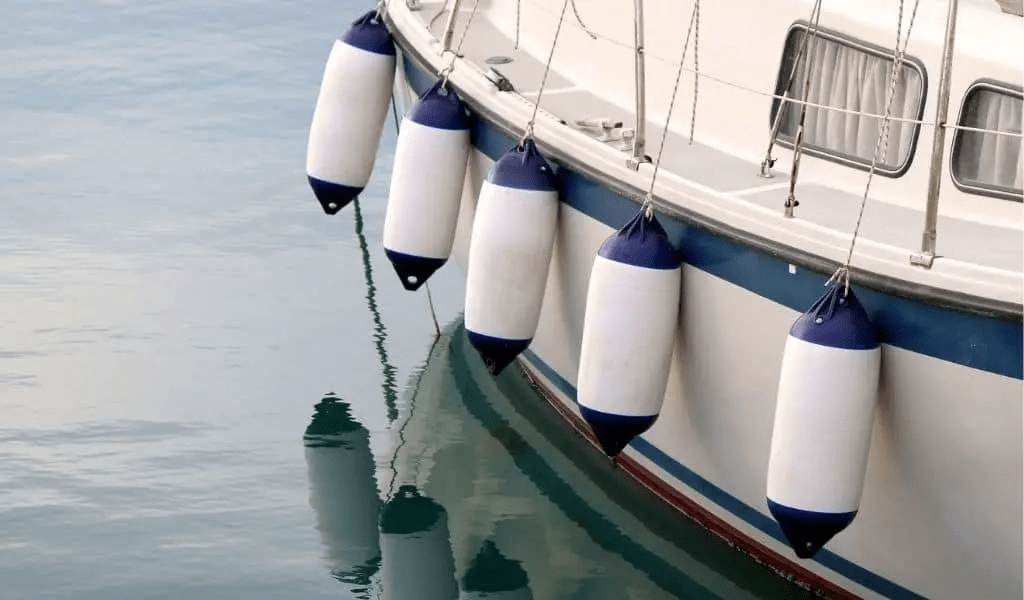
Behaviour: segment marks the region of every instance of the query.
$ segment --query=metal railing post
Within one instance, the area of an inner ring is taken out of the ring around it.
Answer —
[[[632,154],[627,162],[630,167],[637,171],[640,163],[646,162],[645,147],[645,121],[646,117],[645,96],[645,76],[643,0],[634,0],[635,18],[635,76],[636,106],[635,113],[636,119],[632,150]]]
[[[945,35],[934,125],[933,140],[929,175],[921,253],[910,256],[910,263],[925,268],[930,268],[935,257],[936,248],[939,193],[943,166],[946,127],[950,92],[950,84],[956,23],[958,0],[949,0]]]
[[[448,19],[446,23],[441,42],[443,50],[451,50],[451,43],[453,38],[456,19],[459,11],[462,0],[454,0]]]

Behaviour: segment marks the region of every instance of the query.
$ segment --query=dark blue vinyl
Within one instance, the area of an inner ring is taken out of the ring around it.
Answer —
[[[329,215],[334,215],[359,195],[364,188],[348,186],[329,182],[308,176],[308,180],[316,198],[320,203],[325,213]]]
[[[619,415],[595,410],[579,404],[579,408],[582,415],[591,428],[605,453],[610,457],[615,457],[638,435],[649,429],[657,419],[658,415],[644,416],[635,416]]]
[[[340,37],[343,42],[353,47],[377,54],[394,56],[396,52],[393,40],[383,21],[378,18],[375,10],[371,10],[354,21],[349,29]]]
[[[780,526],[784,535],[798,557],[802,559],[812,558],[830,539],[849,525],[856,515],[857,511],[842,513],[829,513],[803,510],[779,504],[768,498],[767,502],[769,510]]]
[[[852,289],[845,293],[845,285],[841,282],[834,282],[827,290],[794,324],[789,332],[791,336],[814,344],[836,348],[864,350],[877,348],[879,344],[876,330]]]
[[[427,126],[439,129],[454,130],[468,130],[470,126],[470,120],[465,106],[454,89],[449,86],[445,86],[439,81],[433,85],[421,95],[410,111],[408,117],[412,121]]]
[[[557,181],[550,166],[539,152],[533,140],[531,139],[520,145],[516,145],[502,154],[496,161],[487,175],[487,180],[495,185],[509,188],[540,191],[557,191]]]
[[[599,255],[607,259],[630,265],[654,269],[671,270],[680,266],[680,256],[669,240],[656,215],[649,219],[645,217],[643,207],[623,227],[609,237],[600,248]]]
[[[493,375],[497,375],[523,351],[527,348],[532,339],[503,339],[471,331],[467,327],[466,332],[470,342],[480,355],[488,371]]]
[[[385,252],[406,290],[415,291],[436,271],[445,264],[447,259],[422,257],[398,252],[385,248]]]

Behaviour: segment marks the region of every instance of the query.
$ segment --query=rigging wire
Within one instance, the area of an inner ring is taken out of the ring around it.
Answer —
[[[765,177],[772,177],[770,170],[776,159],[772,158],[771,154],[781,126],[783,113],[787,107],[787,100],[790,96],[789,90],[793,87],[801,60],[803,60],[807,52],[811,38],[805,29],[797,55],[794,60],[786,85],[776,112],[765,157],[761,164],[760,176]],[[821,0],[816,0],[807,23],[814,23],[815,34],[820,20]]]
[[[435,333],[436,337],[440,337],[441,333],[432,299],[432,296],[430,291],[429,282],[425,282],[426,293],[433,323],[435,329]]]
[[[793,217],[794,208],[799,204],[795,196],[795,189],[798,178],[800,162],[803,152],[803,142],[806,118],[808,111],[806,105],[802,106],[793,146],[793,158],[791,169],[788,193],[784,205],[784,216],[788,218]],[[805,32],[805,41],[809,39],[808,50],[804,60],[804,76],[802,98],[808,98],[810,90],[811,56],[810,52],[811,46],[816,41],[820,21],[821,5],[819,0],[816,5],[818,10],[814,17],[810,35]],[[777,125],[781,124],[782,105],[776,115]],[[773,126],[773,136],[778,134],[778,127]],[[765,161],[772,162],[769,155]],[[798,68],[795,63],[794,71]]]
[[[456,58],[459,58],[462,47],[467,38],[468,32],[470,28],[471,24],[479,6],[479,0],[475,0],[464,29],[455,50],[446,49],[442,50],[442,57],[445,52],[451,52],[452,56],[451,60],[447,66],[439,72],[442,82],[442,88],[447,88],[448,79],[450,75],[454,70]]]
[[[812,102],[804,100],[795,99],[784,94],[768,93],[717,77],[704,72],[699,77],[760,96],[782,101],[796,105],[801,105],[821,110],[856,115],[861,117],[882,120],[886,115]],[[1024,138],[1024,133],[978,128],[947,123],[940,126],[948,130],[968,131],[1020,138]],[[929,126],[934,126],[934,122],[918,118],[898,117],[889,115],[888,119],[892,122]]]
[[[881,120],[885,116],[881,114],[845,108],[792,98],[786,93],[778,94],[767,92],[719,77],[705,71],[696,74],[695,69],[683,67],[684,72],[695,74],[701,79],[709,80],[751,94],[780,101],[797,106],[804,106],[820,110],[855,115],[862,117]],[[940,126],[948,130],[955,130],[990,134],[1014,138],[1024,138],[1024,132],[1005,131],[972,127],[947,123]],[[935,122],[917,118],[889,116],[889,120],[895,122],[935,127]],[[601,33],[593,33],[596,38],[633,52],[635,49],[632,44],[627,44]],[[647,54],[648,58],[675,67],[680,67],[677,63],[654,54]]]
[[[521,0],[516,0],[516,15],[515,38],[514,43],[513,50],[518,50],[519,46],[520,36],[520,22],[521,4]]]
[[[642,204],[645,216],[649,221],[653,216],[653,193],[656,179],[663,156],[665,144],[668,137],[668,130],[683,70],[683,65],[699,9],[699,0],[696,0],[691,16],[689,27],[682,49],[679,65],[668,109],[657,156],[655,162],[649,187]]]
[[[596,40],[602,37],[595,33],[585,24],[580,15],[576,4],[576,0],[570,0],[575,18],[580,27],[591,39]],[[520,38],[520,26],[521,0],[516,0],[516,18],[515,37],[513,50],[518,50]]]
[[[444,0],[438,10],[429,20],[427,25],[428,29],[431,29],[436,21],[444,14],[450,0]]]
[[[915,0],[905,38],[901,49],[902,24],[905,0],[899,0],[898,9],[896,38],[890,83],[887,93],[885,113],[880,128],[879,135],[868,173],[868,176],[847,255],[845,261],[827,281],[826,285],[841,278],[844,283],[844,295],[849,293],[849,272],[853,254],[863,217],[872,180],[880,157],[886,154],[888,147],[890,127],[890,121],[889,116],[902,68],[907,47],[915,20],[920,0]]]
[[[593,40],[603,37],[596,34],[583,22],[583,18],[580,14],[580,10],[575,4],[575,0],[569,0],[572,4],[572,13],[579,24],[581,29]],[[511,45],[513,50],[519,50],[519,13],[521,9],[522,0],[515,0],[515,43]]]
[[[841,113],[879,120],[886,118],[884,114],[868,112],[792,98],[785,94],[776,94],[762,91],[711,75],[705,72],[699,74],[700,78],[712,81],[749,93],[764,97],[786,102],[786,103],[821,110]],[[940,126],[948,130],[956,130],[1019,138],[1024,138],[1024,132],[1018,132],[987,129],[946,123]],[[927,126],[935,126],[934,122],[918,118],[898,117],[889,115],[888,120],[894,123],[903,123]],[[690,73],[695,73],[692,69],[682,69]]]
[[[695,19],[694,40],[694,95],[691,113],[691,117],[689,143],[693,145],[695,128],[697,101],[698,101],[699,77],[700,79],[699,70],[698,53],[699,47],[700,11],[699,0],[695,4],[695,11],[696,15]]]
[[[563,24],[566,11],[570,0],[564,0],[559,19],[555,32],[548,58],[546,63],[536,101],[534,105],[533,111],[525,130],[524,135],[520,142],[520,145],[529,139],[533,139],[534,126],[541,99],[546,83],[552,62],[559,35]]]
[[[593,40],[597,40],[598,36],[584,23],[577,9],[576,0],[570,0],[575,18],[584,32]]]
[[[436,337],[439,337],[441,333],[431,295],[429,282],[425,282],[425,286],[429,309],[435,331]],[[396,134],[400,133],[400,119],[397,112],[397,100],[393,88],[391,98],[391,104],[395,127]]]

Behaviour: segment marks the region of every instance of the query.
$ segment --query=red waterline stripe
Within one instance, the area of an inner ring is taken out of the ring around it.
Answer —
[[[750,537],[683,494],[629,456],[619,455],[616,463],[639,483],[673,507],[708,530],[713,534],[758,562],[765,564],[785,578],[793,580],[828,598],[840,600],[862,600],[860,597],[813,572],[804,568]],[[587,423],[559,400],[554,390],[546,384],[545,379],[534,372],[535,366],[525,360],[520,360],[521,364],[526,367],[525,372],[550,405],[583,437],[596,448],[601,448]]]

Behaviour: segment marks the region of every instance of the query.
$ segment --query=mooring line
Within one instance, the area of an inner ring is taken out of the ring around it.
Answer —
[[[373,278],[372,266],[367,242],[363,231],[364,225],[361,213],[359,198],[353,200],[355,219],[355,230],[361,250],[366,284],[366,295],[367,305],[374,322],[374,341],[381,365],[384,380],[383,387],[385,401],[388,413],[389,422],[393,423],[398,418],[396,380],[396,369],[390,362],[385,345],[387,338],[387,330],[382,321],[376,299],[376,288]]]

